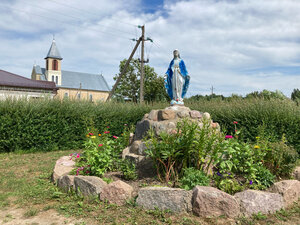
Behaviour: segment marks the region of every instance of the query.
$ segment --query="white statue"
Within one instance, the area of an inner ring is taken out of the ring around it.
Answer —
[[[170,64],[165,76],[165,85],[167,92],[171,99],[171,105],[180,104],[178,105],[183,105],[183,99],[187,91],[189,84],[190,77],[188,75],[184,62],[180,57],[179,51],[177,49],[173,51],[173,52],[174,57]]]

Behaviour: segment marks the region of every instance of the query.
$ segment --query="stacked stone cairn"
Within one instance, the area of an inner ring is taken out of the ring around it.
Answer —
[[[300,167],[297,167],[294,172],[294,176],[296,180],[285,180],[275,183],[267,191],[249,190],[230,195],[213,187],[196,186],[189,191],[178,188],[162,187],[144,187],[139,189],[137,195],[136,204],[146,209],[153,209],[170,210],[174,212],[193,212],[194,215],[202,217],[217,217],[223,215],[232,218],[239,216],[250,216],[254,214],[261,213],[266,214],[273,213],[280,209],[289,207],[300,198]],[[201,128],[205,119],[210,121],[212,129],[219,129],[219,125],[211,120],[209,114],[195,111],[183,106],[174,106],[159,110],[153,110],[148,114],[137,124],[135,133],[132,137],[130,146],[123,151],[123,158],[127,158],[133,160],[136,164],[140,176],[149,176],[154,175],[154,169],[152,165],[151,160],[147,159],[145,152],[146,147],[143,140],[148,130],[152,128],[157,136],[162,131],[172,133],[176,128],[176,124],[184,118],[187,118],[198,123]],[[108,184],[99,177],[91,176],[74,176],[68,175],[75,166],[75,162],[66,155],[57,160],[53,173],[52,180],[63,190],[68,191],[73,190],[85,196],[98,196],[100,200],[119,205],[127,204],[125,202],[135,196],[133,194],[133,188],[125,182],[118,180]]]
[[[125,149],[124,148],[122,157],[131,160],[136,166],[138,173],[139,177],[150,177],[155,175],[155,170],[153,167],[151,159],[147,158],[145,152],[146,148],[147,148],[143,139],[147,134],[147,132],[151,129],[154,131],[155,135],[159,135],[162,132],[173,133],[177,131],[176,127],[178,122],[182,121],[183,119],[187,119],[196,123],[198,123],[200,128],[204,127],[203,126],[203,121],[207,120],[210,122],[212,129],[220,129],[219,123],[214,123],[211,119],[210,114],[206,112],[204,113],[195,110],[191,110],[189,107],[174,105],[161,110],[152,110],[149,114],[145,114],[142,120],[137,123],[135,133],[132,138],[130,145]]]

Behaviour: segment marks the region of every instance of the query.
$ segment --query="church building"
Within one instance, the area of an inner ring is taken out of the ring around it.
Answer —
[[[45,68],[42,68],[38,65],[34,65],[32,70],[31,79],[35,80],[54,81],[58,89],[56,97],[61,99],[65,98],[76,99],[88,100],[93,102],[104,101],[106,100],[109,94],[110,89],[103,75],[77,72],[62,70],[61,68],[62,58],[57,47],[55,39],[53,39],[51,46],[46,57],[45,56],[46,64]]]

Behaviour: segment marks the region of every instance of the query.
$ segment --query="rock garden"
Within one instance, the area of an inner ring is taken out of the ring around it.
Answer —
[[[67,192],[74,192],[85,197],[96,196],[101,200],[111,204],[122,205],[129,201],[134,201],[136,205],[146,209],[156,209],[190,213],[200,217],[215,217],[224,216],[232,218],[240,216],[251,216],[258,213],[269,214],[288,207],[300,198],[300,167],[295,167],[299,155],[292,147],[287,145],[283,135],[281,142],[275,142],[262,131],[256,135],[256,143],[248,142],[239,127],[240,122],[232,121],[233,133],[226,133],[219,124],[212,121],[209,113],[203,113],[184,106],[173,106],[158,110],[153,110],[137,123],[134,131],[124,123],[124,133],[118,137],[111,134],[108,126],[102,134],[92,128],[88,132],[83,152],[65,156],[57,160],[53,173],[52,180],[63,190]]]

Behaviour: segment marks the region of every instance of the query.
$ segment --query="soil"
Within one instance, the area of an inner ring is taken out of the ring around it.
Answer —
[[[38,212],[35,216],[27,217],[25,216],[27,209],[19,208],[7,208],[5,209],[1,209],[0,212],[0,224],[3,225],[55,225],[59,225],[63,224],[67,225],[84,224],[90,224],[92,223],[88,223],[82,219],[77,219],[73,217],[68,218],[64,216],[57,213],[54,209],[50,209],[46,211],[42,211]]]

